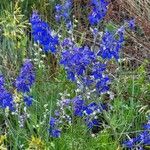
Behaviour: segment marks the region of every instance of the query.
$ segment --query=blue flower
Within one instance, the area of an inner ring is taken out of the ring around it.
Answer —
[[[67,78],[72,81],[75,81],[75,74],[72,72],[68,70],[67,71]]]
[[[62,5],[58,4],[55,6],[56,14],[55,13],[55,18],[57,22],[64,21],[66,25],[67,29],[70,29],[68,30],[72,29],[72,25],[71,16],[70,18],[71,14],[70,16],[72,9],[72,0],[66,0]]]
[[[119,55],[120,49],[121,49],[124,42],[124,27],[119,28],[116,32],[114,32],[106,31],[103,36],[102,39],[99,52],[98,51],[98,56],[100,56],[104,59],[108,59],[109,60],[113,58],[115,58],[117,60],[119,59]]]
[[[135,19],[129,19],[131,20],[127,21],[129,29],[134,30],[135,28]]]
[[[68,47],[73,46],[73,43],[71,39],[69,38],[65,38],[62,42],[62,47]]]
[[[24,93],[29,92],[31,87],[35,81],[35,74],[33,65],[30,60],[27,59],[27,61],[26,59],[23,65],[17,78],[16,77],[15,85],[16,89],[20,92]]]
[[[96,25],[103,20],[103,19],[106,15],[107,11],[108,2],[107,2],[104,0],[91,0],[91,4],[89,4],[93,7],[92,8],[91,14],[90,12],[88,19],[89,17],[89,21],[91,25]]]
[[[35,42],[39,42],[39,44],[44,48],[42,49],[46,52],[56,53],[57,45],[59,44],[58,40],[58,36],[54,36],[48,24],[48,23],[45,22],[41,20],[41,19],[37,12],[33,12],[32,17],[31,15],[30,21],[32,29],[32,35]]]
[[[93,129],[94,126],[97,126],[98,127],[102,125],[102,122],[101,117],[98,116],[103,114],[102,113],[102,112],[107,109],[108,106],[107,105],[102,103],[98,104],[96,102],[92,102],[87,105],[86,106],[84,111],[85,115],[85,122],[87,126],[89,129]]]
[[[101,125],[101,124],[100,120],[96,119],[89,120],[91,119],[87,117],[85,121],[86,125],[87,125],[88,129],[92,129],[93,127],[97,126],[97,127]]]
[[[146,130],[150,130],[150,119],[147,124],[144,125],[144,129]]]
[[[103,94],[101,93],[106,93],[109,89],[109,88],[108,84],[110,80],[107,76],[102,78],[98,81],[97,81],[96,85],[96,89],[98,93]]]
[[[98,109],[98,105],[94,102],[91,103],[86,106],[86,107],[85,111],[84,111],[87,116],[92,114],[92,113]]]
[[[77,96],[79,97],[75,97],[73,100],[73,106],[74,114],[75,116],[79,116],[82,117],[83,115],[83,113],[85,109],[85,101],[80,98],[82,97]]]
[[[6,108],[10,108],[8,109],[12,111],[14,110],[14,105],[13,98],[12,94],[7,91],[4,86],[5,86],[5,81],[3,76],[1,74],[0,77],[0,107],[4,109]]]
[[[123,146],[127,148],[133,148],[135,145],[135,139],[131,139],[123,142]]]
[[[124,142],[123,141],[123,146],[127,148],[137,148],[141,149],[145,147],[143,146],[149,146],[150,144],[150,133],[149,124],[149,120],[148,122],[145,126],[144,124],[144,131],[140,132],[136,137],[131,139]]]
[[[94,78],[95,80],[100,79],[103,77],[103,74],[106,69],[106,64],[101,64],[100,62],[96,62],[98,63],[95,63],[92,69],[92,73],[91,74]]]
[[[72,49],[64,50],[62,53],[62,57],[60,63],[61,64],[63,65],[67,72],[68,76],[68,78],[72,81],[76,81],[76,76],[83,76],[85,74],[86,70],[90,64],[94,61],[95,57],[94,52],[93,52],[89,49],[90,48],[86,46],[84,47],[79,47],[73,46]]]
[[[8,107],[11,111],[14,110],[14,106],[12,94],[7,91],[5,88],[5,90],[1,90],[0,88],[1,95],[0,93],[0,107],[4,108],[4,109]]]
[[[50,127],[55,127],[57,121],[58,120],[53,117],[51,117],[50,120]]]
[[[61,134],[61,130],[59,129],[58,128],[59,124],[58,119],[57,119],[53,117],[50,118],[50,124],[49,122],[50,126],[49,133],[51,137],[58,138],[59,138]]]
[[[72,103],[73,101],[69,99],[62,99],[58,101],[57,104],[57,109],[55,110],[53,118],[51,115],[49,125],[50,125],[49,132],[51,137],[53,137],[57,138],[61,136],[61,131],[63,127],[64,126],[68,123],[72,122],[71,121],[71,117],[66,113],[72,111],[72,108],[71,110],[69,109],[72,105],[74,103]]]
[[[91,77],[87,76],[88,77],[85,76],[81,78],[84,86],[91,87],[93,84],[94,86],[94,81],[95,80],[91,79]]]
[[[31,106],[33,101],[33,97],[31,96],[24,96],[24,98],[23,98],[26,105],[29,107]]]
[[[145,145],[150,145],[150,132],[148,131],[144,131],[140,133],[137,138],[138,138],[137,142],[142,144],[143,143]]]
[[[59,129],[52,129],[49,131],[51,136],[55,138],[59,138],[61,135],[61,130]]]

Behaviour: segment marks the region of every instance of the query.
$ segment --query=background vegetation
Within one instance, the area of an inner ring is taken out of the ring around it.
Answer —
[[[132,137],[139,133],[142,129],[142,124],[146,123],[147,117],[150,112],[150,81],[148,75],[148,67],[149,63],[147,59],[143,59],[143,62],[137,67],[131,69],[128,65],[128,60],[123,60],[124,56],[122,52],[122,61],[115,65],[117,72],[111,85],[114,95],[114,100],[110,102],[113,109],[109,110],[107,114],[109,125],[106,124],[105,128],[94,134],[87,130],[87,127],[83,124],[81,119],[67,129],[60,138],[50,138],[48,128],[49,130],[49,118],[54,112],[57,100],[61,98],[60,93],[68,92],[73,98],[75,95],[75,84],[67,80],[66,74],[63,68],[58,65],[58,61],[53,55],[42,52],[40,47],[34,43],[30,32],[31,28],[29,20],[33,10],[38,10],[44,20],[48,22],[52,28],[55,28],[58,32],[60,24],[57,24],[54,20],[54,8],[56,4],[61,2],[58,0],[0,0],[0,73],[4,74],[7,85],[7,88],[11,91],[13,91],[12,83],[18,74],[24,59],[29,58],[33,60],[36,70],[36,81],[31,92],[34,98],[33,105],[27,109],[27,112],[30,116],[23,128],[20,128],[18,120],[19,116],[11,115],[7,116],[5,111],[0,108],[0,149],[24,150],[22,149],[52,150],[122,150],[122,141],[128,137]],[[107,20],[105,23],[108,29],[113,30],[116,26],[116,22],[107,23]],[[79,33],[79,41],[83,41],[83,37],[86,38],[86,36],[80,36],[85,32],[82,33],[77,29],[74,37],[77,37]],[[126,40],[128,40],[128,36],[126,34]],[[67,33],[64,32],[64,38]],[[149,150],[149,147],[144,148]]]

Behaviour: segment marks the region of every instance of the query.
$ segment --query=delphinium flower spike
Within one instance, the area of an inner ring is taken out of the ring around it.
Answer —
[[[43,51],[47,52],[56,53],[56,51],[58,43],[58,38],[55,34],[54,36],[54,31],[52,31],[49,25],[44,21],[42,21],[42,20],[36,11],[34,11],[30,19],[30,21],[32,29],[32,34],[34,41],[39,43],[42,46],[43,50]]]
[[[35,81],[35,74],[33,65],[29,59],[26,59],[25,62],[24,62],[19,74],[17,78],[16,77],[15,86],[16,87],[18,91],[24,93],[29,92],[31,87]]]
[[[77,83],[78,86],[82,91],[83,92],[88,89],[91,90],[88,92],[95,92],[95,91],[99,94],[107,92],[109,89],[108,85],[109,81],[109,79],[107,75],[105,75],[106,67],[106,65],[99,62],[98,58],[94,52],[87,46],[79,47],[69,40],[68,39],[68,43],[71,43],[67,46],[62,46],[64,47],[64,51],[62,53],[62,57],[60,63],[61,64],[62,64],[67,72],[68,79],[76,83]]]
[[[69,99],[62,99],[58,101],[57,104],[57,111],[56,109],[53,117],[51,116],[50,121],[49,125],[50,123],[49,133],[51,137],[53,137],[57,138],[61,136],[61,132],[63,128],[63,125],[64,127],[67,123],[69,126],[69,123],[70,125],[72,120],[70,116],[71,110],[71,100]]]
[[[56,14],[55,13],[55,18],[57,22],[64,21],[65,25],[66,25],[67,29],[71,30],[72,28],[71,14],[72,8],[72,0],[65,0],[62,4],[58,4],[55,6]]]
[[[18,92],[22,93],[24,101],[27,106],[30,106],[32,103],[32,98],[33,100],[32,96],[29,96],[30,90],[35,81],[35,74],[34,67],[32,63],[29,59],[26,59],[25,62],[24,62],[19,74],[17,78],[16,77],[15,86]]]

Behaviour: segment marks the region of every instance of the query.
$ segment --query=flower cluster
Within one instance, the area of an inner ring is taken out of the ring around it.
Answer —
[[[81,96],[79,96],[75,97],[72,101],[73,105],[73,113],[74,115],[79,117],[83,117],[84,113],[84,111],[86,108],[86,104],[85,100],[83,100]]]
[[[73,81],[75,80],[75,77],[76,75],[81,76],[85,74],[86,72],[86,70],[93,61],[94,61],[95,57],[94,52],[93,52],[87,47],[78,47],[74,45],[71,45],[73,46],[69,48],[71,49],[64,50],[62,53],[62,58],[60,62],[60,63],[65,66],[63,67],[66,69],[68,76],[69,79]]]
[[[100,116],[104,110],[107,110],[108,106],[109,105],[101,103],[97,104],[96,102],[91,102],[91,103],[87,105],[85,110],[84,111],[86,118],[85,116],[85,121],[88,128],[91,129],[95,127],[95,126],[98,127],[102,125],[102,121],[103,121],[100,117]]]
[[[0,107],[4,109],[9,108],[9,110],[14,110],[13,102],[13,98],[11,92],[10,94],[7,90],[6,91],[4,78],[1,74],[0,76]]]
[[[55,16],[56,21],[60,22],[62,20],[66,23],[66,27],[69,29],[73,28],[72,27],[72,24],[70,16],[72,9],[71,11],[72,7],[72,0],[66,0],[62,5],[58,4],[55,6],[56,13]]]
[[[35,81],[35,73],[33,65],[29,59],[26,59],[23,65],[17,78],[16,79],[15,84],[14,84],[18,92],[20,92],[24,95],[23,96],[24,101],[28,107],[29,106],[32,104],[32,100],[33,98],[32,97],[28,95],[30,91],[31,87]]]
[[[78,87],[84,91],[86,89],[87,91],[87,88],[94,92],[96,91],[99,94],[107,92],[109,89],[108,84],[110,80],[109,79],[107,75],[105,75],[106,67],[106,65],[101,63],[100,62],[97,57],[95,53],[87,46],[79,47],[74,45],[72,41],[71,43],[71,40],[66,39],[64,43],[63,41],[63,45],[69,45],[63,49],[67,49],[62,52],[62,57],[60,62],[64,67],[67,72],[68,78],[69,79],[72,81],[77,83]]]
[[[22,98],[27,106],[31,106],[33,98],[31,97],[33,96],[29,96],[30,89],[33,84],[35,81],[35,73],[31,61],[27,59],[24,63],[21,69],[19,76],[17,77],[15,82],[14,85],[16,87],[16,91],[15,89],[14,94],[12,94],[6,90],[5,85],[4,77],[1,74],[0,77],[0,107],[4,108],[9,108],[10,111],[15,110],[16,106],[16,103],[20,102],[20,101]]]
[[[58,101],[57,105],[57,109],[55,112],[55,117],[51,117],[50,120],[50,136],[55,137],[59,137],[61,136],[61,132],[64,126],[65,127],[68,123],[70,126],[72,122],[72,118],[79,117],[83,119],[84,119],[86,126],[87,124],[88,129],[92,130],[95,126],[99,126],[102,125],[102,121],[100,117],[100,114],[102,114],[103,110],[107,110],[108,105],[100,103],[98,104],[94,102],[88,103],[87,105],[85,100],[83,100],[81,96],[78,96],[72,99],[63,99]],[[73,110],[73,114],[72,112]]]
[[[58,41],[58,37],[55,35],[54,34],[47,23],[43,21],[42,20],[38,14],[37,12],[33,12],[33,13],[30,20],[31,25],[32,29],[32,35],[34,39],[34,41],[39,43],[43,48],[44,51],[47,52],[56,53],[57,46],[59,42]]]
[[[92,50],[89,46],[79,46],[73,42],[73,40],[69,38],[64,39],[61,45],[63,49],[61,56],[60,64],[63,65],[67,73],[68,79],[74,82],[79,86],[77,90],[81,90],[80,94],[83,96],[85,94],[86,99],[88,99],[88,95],[90,100],[92,94],[100,95],[109,91],[109,84],[110,80],[106,72],[107,66],[105,62],[107,57],[109,59],[116,58],[117,61],[119,57],[119,51],[123,43],[124,39],[123,29],[121,28],[114,32],[104,35],[102,43],[100,46],[101,50],[103,47],[103,52],[99,51],[98,54]],[[50,135],[53,137],[60,137],[62,129],[64,124],[72,124],[72,116],[79,117],[83,118],[88,128],[92,130],[95,127],[100,127],[103,123],[101,117],[103,110],[108,110],[108,104],[98,103],[94,101],[86,100],[83,100],[81,96],[78,96],[72,99],[63,99],[59,101],[57,107],[59,108],[55,112],[55,116],[50,118]],[[107,53],[105,59],[104,58],[105,48],[110,49]],[[100,56],[104,59],[103,64],[100,60]]]
[[[60,137],[62,131],[67,125],[72,123],[72,117],[77,118],[82,118],[89,129],[93,129],[95,127],[100,127],[103,123],[102,115],[103,117],[103,111],[109,109],[108,104],[98,103],[96,101],[100,95],[104,93],[109,92],[109,87],[110,79],[107,72],[107,61],[114,58],[117,62],[119,58],[119,53],[124,43],[124,38],[125,26],[123,25],[118,29],[111,31],[107,30],[103,33],[104,32],[99,32],[98,28],[93,28],[92,32],[94,36],[94,45],[92,46],[81,45],[81,47],[74,42],[74,38],[66,38],[60,43],[63,50],[61,54],[61,58],[60,63],[66,69],[68,79],[77,84],[76,94],[82,96],[77,96],[72,99],[66,99],[62,98],[57,104],[57,109],[54,114],[54,116],[50,118],[50,130],[49,130],[51,137]],[[91,0],[92,11],[89,15],[89,21],[92,26],[94,26],[101,22],[105,16],[107,12],[108,3],[104,0]],[[68,0],[62,4],[64,5],[56,5],[56,21],[64,20],[66,24],[71,23],[70,14],[70,10],[72,6],[72,2]],[[101,40],[99,46],[95,46],[96,39],[99,34]],[[127,22],[130,29],[134,27],[134,21]],[[95,101],[91,101],[94,97]]]
[[[60,137],[61,133],[61,131],[64,125],[68,124],[72,124],[71,123],[72,120],[70,116],[71,112],[71,100],[69,99],[62,99],[58,101],[57,104],[57,110],[55,110],[55,114],[54,112],[55,117],[51,117],[50,120],[50,128],[49,130],[50,136],[55,137]],[[66,113],[67,112],[69,113]]]
[[[124,42],[124,33],[125,29],[124,26],[120,27],[116,32],[112,31],[113,32],[109,31],[106,31],[103,36],[102,39],[100,46],[100,49],[98,53],[98,56],[100,56],[104,59],[108,59],[109,60],[113,58],[115,58],[117,60],[119,59],[119,55],[120,49],[121,49]]]
[[[89,17],[89,21],[91,25],[96,25],[100,22],[101,22],[104,17],[106,16],[107,10],[108,2],[107,2],[104,0],[91,0],[91,4],[92,8],[91,14],[90,12],[88,19]]]
[[[150,121],[149,119],[148,123],[143,126],[144,130],[135,137],[134,138],[130,138],[129,140],[123,142],[123,146],[126,148],[130,149],[134,150],[132,149],[144,150],[145,145],[146,146],[149,146],[150,144]]]
[[[24,93],[29,92],[31,87],[35,81],[35,74],[33,65],[29,59],[25,60],[25,61],[23,65],[17,78],[16,77],[15,85],[16,89],[20,92]]]

